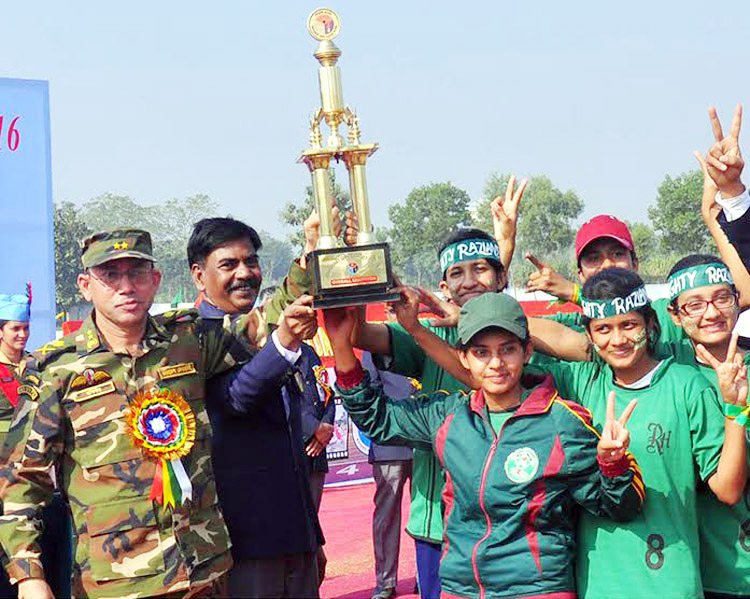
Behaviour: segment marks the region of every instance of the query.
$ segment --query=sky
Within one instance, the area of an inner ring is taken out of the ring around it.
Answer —
[[[146,205],[205,192],[220,204],[222,211],[281,238],[290,231],[279,223],[278,214],[288,201],[301,201],[310,178],[306,167],[295,160],[308,145],[308,119],[319,103],[315,42],[306,31],[307,15],[320,5],[335,9],[341,18],[340,47],[344,99],[359,115],[363,142],[379,142],[380,148],[368,163],[369,196],[375,225],[388,226],[387,206],[404,200],[413,187],[448,180],[478,201],[490,173],[547,174],[561,190],[573,189],[586,204],[582,219],[604,212],[644,222],[663,178],[697,168],[691,150],[706,150],[712,140],[706,109],[715,104],[727,130],[735,103],[750,102],[750,45],[747,33],[750,4],[745,0],[719,2],[553,2],[333,1],[140,1],[119,3],[64,1],[4,3],[0,44],[0,76],[50,81],[54,200],[81,203],[104,192],[127,195]],[[343,164],[336,173],[346,182]]]

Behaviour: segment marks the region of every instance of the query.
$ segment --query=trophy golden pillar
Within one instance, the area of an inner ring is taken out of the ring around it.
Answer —
[[[315,11],[308,17],[308,32],[320,43],[313,54],[319,63],[318,76],[320,92],[320,104],[310,121],[310,147],[303,151],[298,161],[306,164],[311,173],[315,205],[320,218],[320,239],[318,249],[311,253],[314,306],[320,308],[399,300],[399,294],[393,291],[394,284],[388,244],[376,243],[370,216],[366,171],[366,160],[379,148],[377,143],[361,144],[358,116],[344,104],[340,70],[337,63],[342,51],[332,42],[340,30],[340,22],[336,12],[323,8]],[[349,173],[350,193],[359,228],[357,243],[352,246],[343,246],[334,234],[329,169],[333,161],[343,161]],[[324,120],[330,132],[324,143],[321,126]],[[340,125],[347,125],[347,136],[345,142],[339,133]]]

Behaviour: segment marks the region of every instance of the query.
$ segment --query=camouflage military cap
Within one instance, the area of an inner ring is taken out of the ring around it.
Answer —
[[[123,258],[137,258],[154,261],[151,238],[150,234],[146,231],[138,229],[114,229],[93,234],[81,242],[82,252],[81,257],[84,269],[99,265],[111,260]]]

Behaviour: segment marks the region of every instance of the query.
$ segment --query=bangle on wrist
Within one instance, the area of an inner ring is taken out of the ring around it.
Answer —
[[[571,295],[570,299],[559,298],[555,300],[549,301],[548,308],[556,304],[561,305],[565,304],[569,302],[580,306],[581,300],[581,288],[579,284],[575,282],[573,292]]]
[[[741,406],[724,402],[723,406],[723,410],[725,417],[733,421],[739,425],[744,426],[747,424],[750,419],[750,406]]]
[[[580,305],[581,303],[581,287],[579,283],[575,283],[574,286],[574,290],[570,301],[576,305]]]

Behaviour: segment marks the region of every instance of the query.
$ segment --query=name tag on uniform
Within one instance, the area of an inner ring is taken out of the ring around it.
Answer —
[[[6,420],[7,421],[0,421],[0,434],[9,432],[11,424],[11,422]]]
[[[102,383],[67,394],[67,399],[78,402],[90,399],[111,393],[116,391],[115,383],[111,380],[109,380]]]
[[[39,397],[39,393],[37,389],[32,386],[28,385],[20,385],[17,390],[18,395],[24,394],[28,396],[32,401],[36,401]],[[0,432],[4,432],[1,429]]]
[[[197,374],[197,371],[193,362],[187,362],[189,363],[184,363],[166,366],[158,368],[157,371],[158,376],[163,380],[179,377],[192,374]]]

